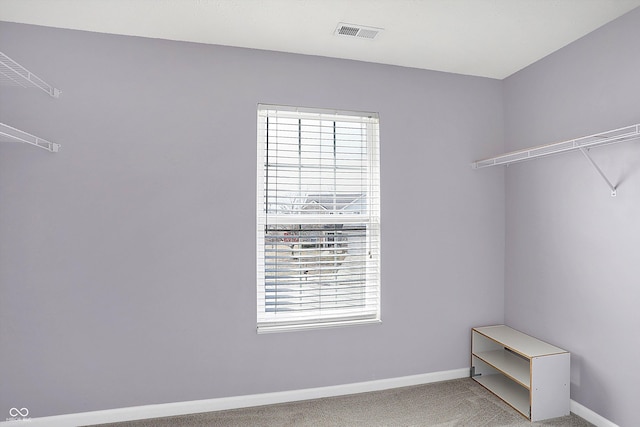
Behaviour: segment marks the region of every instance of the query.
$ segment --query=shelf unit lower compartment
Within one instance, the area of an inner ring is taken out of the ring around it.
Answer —
[[[472,378],[527,418],[531,418],[530,394],[530,390],[503,373],[494,368],[474,355],[472,363],[475,375]]]

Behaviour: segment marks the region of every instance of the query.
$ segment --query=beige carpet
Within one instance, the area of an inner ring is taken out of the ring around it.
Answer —
[[[102,426],[119,427],[195,427],[213,426],[236,427],[259,426],[271,427],[304,426],[360,426],[364,427],[391,426],[397,427],[424,426],[452,427],[457,426],[489,427],[500,426],[550,426],[585,427],[593,425],[573,414],[541,422],[531,423],[510,407],[472,380],[467,378],[457,380],[344,396],[265,406],[128,422],[107,424]]]

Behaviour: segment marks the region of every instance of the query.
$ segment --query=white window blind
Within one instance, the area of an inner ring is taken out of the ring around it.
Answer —
[[[257,323],[259,332],[267,332],[380,321],[380,235],[379,122],[377,114],[305,109],[267,105],[258,105],[257,255]]]

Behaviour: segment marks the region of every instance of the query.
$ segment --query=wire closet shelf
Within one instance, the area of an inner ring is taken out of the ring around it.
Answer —
[[[605,182],[611,191],[611,196],[617,196],[617,187],[611,182],[589,154],[591,148],[617,143],[639,139],[640,137],[640,124],[633,125],[596,134],[560,142],[507,153],[498,156],[476,161],[472,163],[472,168],[477,169],[494,166],[505,165],[507,166],[513,163],[521,162],[551,155],[573,151],[580,151],[593,167]]]
[[[538,146],[526,149],[510,152],[497,156],[473,162],[472,167],[477,169],[494,166],[505,165],[524,161],[565,152],[590,149],[596,147],[616,143],[632,140],[640,138],[640,124],[633,125],[588,136],[551,144]]]
[[[54,143],[23,131],[0,122],[0,140],[15,141],[28,144],[53,152],[58,152],[60,148],[60,144]]]
[[[5,54],[0,51],[0,84],[7,86],[19,86],[25,88],[36,88],[46,92],[50,97],[58,98],[61,92],[60,90],[52,86],[10,58]]]
[[[4,53],[0,52],[0,86],[9,86],[42,90],[50,96],[57,99],[60,95],[61,91],[49,84],[27,69],[13,60]],[[60,144],[54,143],[3,123],[0,123],[0,140],[5,141],[26,143],[52,152],[58,152],[60,148]]]

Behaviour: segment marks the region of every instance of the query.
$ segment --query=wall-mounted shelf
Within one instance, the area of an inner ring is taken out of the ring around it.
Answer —
[[[35,88],[43,91],[53,98],[58,98],[61,92],[60,90],[52,86],[1,52],[0,53],[0,85],[5,86],[16,86],[24,88]],[[0,140],[5,141],[16,141],[29,144],[52,152],[58,152],[60,148],[60,144],[54,143],[8,125],[0,123]]]
[[[1,52],[0,53],[0,84],[7,86],[18,86],[26,88],[36,88],[42,90],[52,97],[58,98],[61,92],[60,90],[52,86]]]
[[[602,171],[588,154],[588,150],[595,147],[638,139],[640,138],[640,124],[635,124],[630,126],[583,137],[551,144],[538,146],[527,149],[510,152],[498,156],[476,161],[472,163],[472,168],[477,169],[494,166],[506,165],[561,153],[579,150],[587,158],[607,184],[611,190],[612,197],[616,195],[616,188],[607,178]]]
[[[15,141],[30,144],[43,149],[53,152],[58,152],[60,148],[59,144],[51,142],[15,128],[2,123],[0,123],[0,140],[7,141]]]

